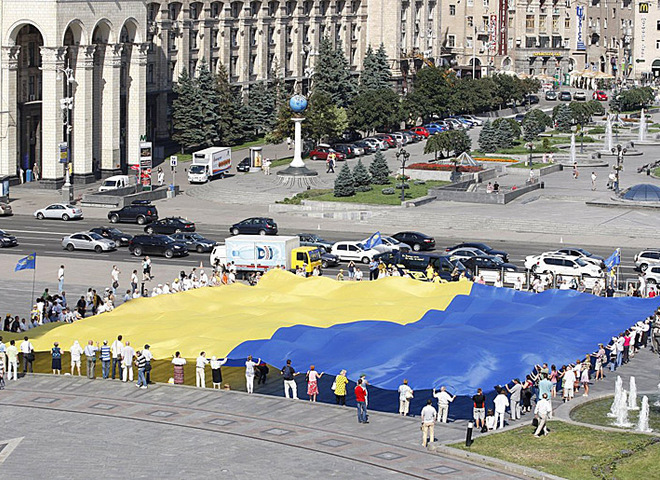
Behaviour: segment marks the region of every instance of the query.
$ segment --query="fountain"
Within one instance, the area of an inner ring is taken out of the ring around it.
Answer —
[[[573,133],[571,134],[570,155],[570,160],[571,164],[575,163],[576,161],[576,153],[575,134]]]
[[[642,432],[648,433],[653,430],[649,427],[649,403],[648,398],[645,394],[642,399],[641,408],[639,416],[638,423],[636,430]]]
[[[660,395],[658,401],[657,400],[654,404],[654,406],[660,406]],[[660,390],[660,382],[658,385],[658,390]]]
[[[644,109],[641,109],[639,127],[639,140],[640,142],[644,142],[646,141],[647,133],[647,127],[645,114]]]
[[[619,403],[615,406],[616,414],[616,420],[612,425],[619,427],[628,428],[633,425],[628,421],[627,392],[623,390],[619,399]]]
[[[637,405],[637,393],[635,377],[631,375],[630,380],[630,388],[628,398],[628,410],[639,410],[639,407]]]
[[[617,377],[615,384],[615,393],[613,402],[610,411],[607,415],[608,417],[615,418],[617,417],[618,407],[622,401],[620,401],[623,391],[623,382],[620,376]]]
[[[607,115],[606,128],[605,132],[606,146],[606,151],[611,152],[614,146],[613,141],[613,134],[612,123],[610,115]]]

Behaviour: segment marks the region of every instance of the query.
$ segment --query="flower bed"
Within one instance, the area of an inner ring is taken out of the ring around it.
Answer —
[[[508,158],[483,157],[474,157],[475,162],[476,161],[483,162],[497,162],[514,163],[519,162],[519,160]]]
[[[441,164],[419,163],[415,163],[407,167],[408,169],[419,170],[444,171],[454,171],[456,167],[452,164]],[[463,173],[474,173],[483,170],[483,167],[477,166],[458,166],[458,172]]]

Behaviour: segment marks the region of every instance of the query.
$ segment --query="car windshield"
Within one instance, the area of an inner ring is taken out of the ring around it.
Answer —
[[[102,240],[103,238],[102,236],[97,233],[89,233],[89,236],[94,240]]]
[[[356,243],[356,246],[363,250],[367,250],[366,249],[362,243]]]
[[[587,265],[587,262],[586,262],[580,258],[576,258],[575,260],[578,265],[583,267]]]
[[[491,256],[493,257],[489,257],[489,261],[490,260],[494,263],[500,265],[504,264],[504,262],[501,258],[496,256]]]
[[[107,230],[109,231],[108,232],[115,235],[123,235],[123,232],[115,228],[111,228]]]
[[[593,254],[588,251],[587,251],[583,249],[577,249],[577,251],[581,253],[587,257],[591,257]]]
[[[205,169],[205,166],[203,165],[192,165],[190,168],[190,173],[197,174],[199,174],[204,173]]]
[[[106,180],[105,182],[104,180],[103,186],[114,186],[116,185],[116,181],[114,180]]]

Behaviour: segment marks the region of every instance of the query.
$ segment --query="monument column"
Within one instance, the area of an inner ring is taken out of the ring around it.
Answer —
[[[120,77],[123,44],[111,44],[109,45],[99,45],[98,48],[105,48],[105,55],[102,67],[102,79],[104,83],[101,96],[102,110],[101,126],[102,130],[101,153],[101,168],[103,177],[120,173],[120,86],[121,82]]]
[[[17,139],[18,132],[17,91],[18,58],[20,50],[20,46],[13,46],[9,47],[2,47],[2,76],[4,80],[2,84],[2,90],[0,94],[3,100],[0,107],[0,157],[0,175],[6,175],[17,176],[18,172],[19,156],[19,151]]]
[[[93,183],[95,179],[92,169],[94,137],[91,133],[93,129],[93,77],[95,44],[68,48],[77,50],[75,70],[75,86],[73,94],[74,101],[73,120],[73,149],[72,154],[74,183]]]
[[[65,164],[60,163],[60,155],[59,144],[65,141],[61,101],[64,97],[63,93],[66,80],[61,73],[64,67],[67,47],[40,47],[42,58],[42,144],[41,175],[42,185],[46,188],[60,188],[64,182]],[[63,79],[58,81],[58,75]]]

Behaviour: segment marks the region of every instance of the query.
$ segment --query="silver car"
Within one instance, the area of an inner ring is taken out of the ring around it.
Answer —
[[[639,269],[642,272],[646,272],[649,267],[660,264],[660,249],[647,249],[643,250],[634,256],[635,267]]]
[[[107,239],[96,233],[90,232],[79,232],[74,234],[67,236],[62,239],[62,247],[69,251],[73,251],[77,249],[86,250],[93,250],[98,253],[114,250],[118,247],[115,240]]]
[[[12,208],[9,204],[4,202],[0,202],[0,216],[9,216],[13,215]]]
[[[45,218],[52,219],[60,219],[64,221],[67,221],[71,219],[83,219],[83,213],[81,209],[70,204],[56,203],[48,206],[35,212],[34,215],[37,219],[41,220]]]

